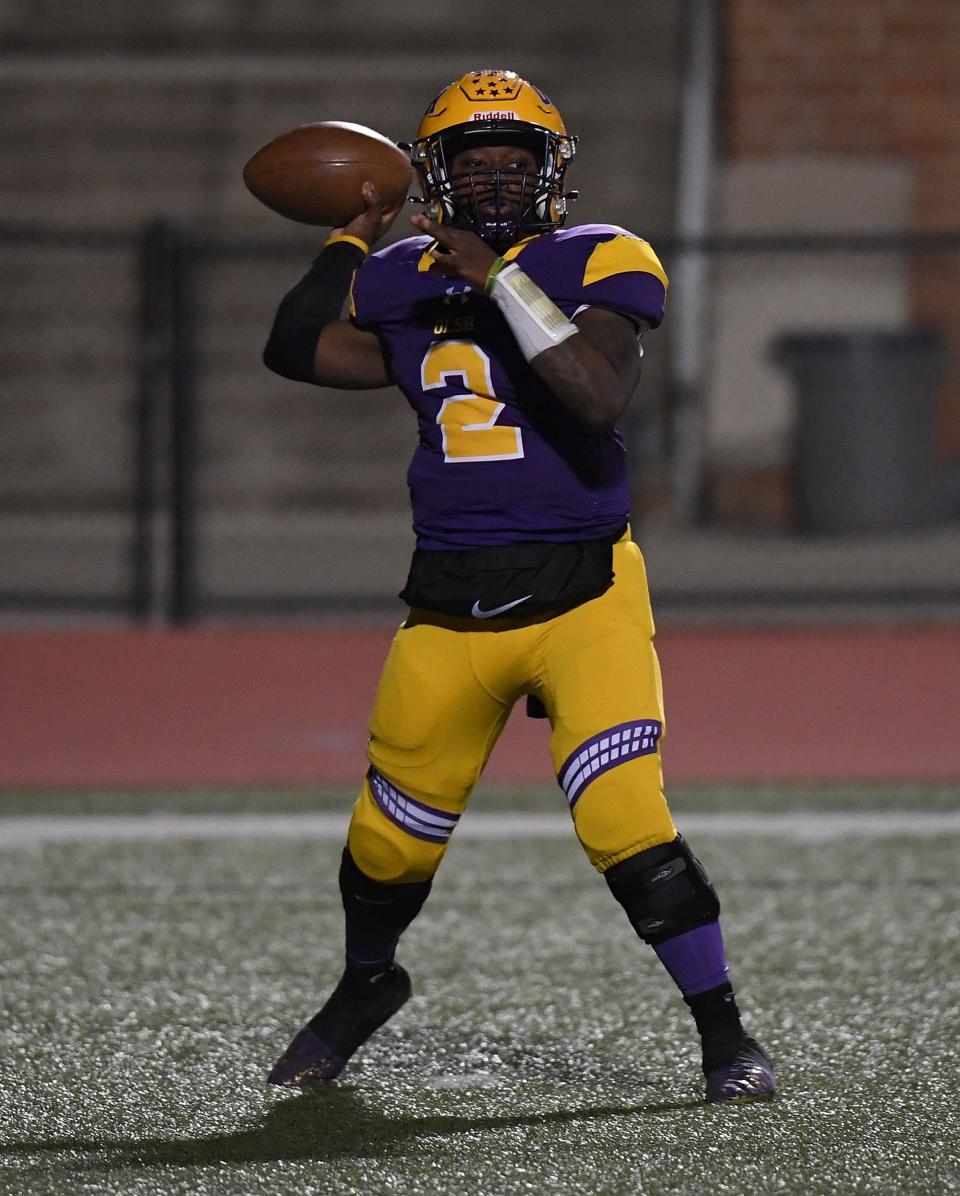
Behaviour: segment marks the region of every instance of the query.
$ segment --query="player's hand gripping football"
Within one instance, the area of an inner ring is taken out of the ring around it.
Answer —
[[[477,290],[483,291],[491,268],[497,259],[497,254],[478,236],[471,231],[446,227],[434,222],[424,215],[418,214],[412,218],[411,223],[422,232],[430,236],[437,242],[437,246],[431,251],[437,270],[445,276],[462,279]]]
[[[376,187],[370,180],[362,184],[362,196],[366,206],[365,211],[341,228],[331,229],[331,235],[348,235],[358,238],[371,247],[386,234],[402,207],[402,202],[392,207],[384,207]]]

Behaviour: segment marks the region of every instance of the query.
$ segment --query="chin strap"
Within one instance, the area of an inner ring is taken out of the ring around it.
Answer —
[[[502,312],[525,358],[529,361],[543,352],[560,344],[578,332],[577,326],[569,320],[543,290],[514,262],[507,263],[502,256],[493,263],[484,288]]]

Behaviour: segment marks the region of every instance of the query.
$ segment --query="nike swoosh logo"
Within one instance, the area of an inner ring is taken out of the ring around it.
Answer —
[[[475,601],[471,610],[472,617],[482,619],[494,617],[503,613],[517,606],[531,598],[533,594],[529,594],[505,604],[496,607],[489,610],[483,610],[480,608],[479,601]]]

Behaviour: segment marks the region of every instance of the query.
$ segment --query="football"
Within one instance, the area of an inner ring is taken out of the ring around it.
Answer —
[[[366,179],[374,182],[386,208],[402,204],[412,181],[413,170],[407,155],[393,142],[370,128],[348,122],[328,121],[304,125],[280,135],[258,150],[248,161],[242,173],[246,187],[260,202],[286,218],[305,224],[339,227],[345,225],[365,209],[360,187]]]

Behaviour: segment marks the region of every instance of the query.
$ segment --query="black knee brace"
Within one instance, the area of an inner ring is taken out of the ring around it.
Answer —
[[[397,938],[416,917],[426,900],[432,884],[432,878],[422,882],[399,884],[387,884],[369,877],[361,871],[346,848],[342,855],[339,877],[339,885],[348,926],[360,932],[393,932]]]
[[[654,946],[676,935],[716,920],[720,910],[719,900],[702,866],[689,850],[681,835],[671,842],[645,850],[610,868],[604,874],[612,893],[624,908],[637,934],[645,941]]]

